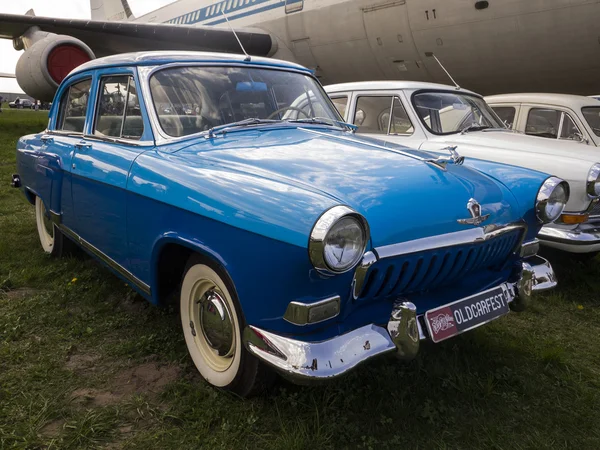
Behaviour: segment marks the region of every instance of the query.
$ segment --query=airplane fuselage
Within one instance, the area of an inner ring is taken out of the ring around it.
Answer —
[[[590,94],[600,90],[600,0],[382,0],[226,0],[218,2],[211,0],[180,0],[136,19],[141,22],[148,22],[226,27],[224,12],[233,27],[254,27],[268,31],[278,38],[278,50],[273,57],[293,60],[314,69],[324,84],[350,81],[387,79],[432,81],[448,83],[448,78],[432,57],[425,57],[425,52],[434,52],[460,85],[484,94],[525,91],[549,91]]]

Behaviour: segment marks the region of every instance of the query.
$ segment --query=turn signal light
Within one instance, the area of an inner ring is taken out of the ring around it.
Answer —
[[[587,221],[589,217],[589,215],[585,214],[562,214],[561,217],[561,222],[565,224],[578,224],[583,223]]]

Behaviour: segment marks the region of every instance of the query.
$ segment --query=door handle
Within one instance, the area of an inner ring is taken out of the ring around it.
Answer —
[[[52,143],[53,141],[53,137],[49,135],[42,135],[40,139],[41,139],[42,142],[47,144],[48,143]]]
[[[92,144],[85,141],[81,141],[76,144],[75,145],[76,148],[82,150],[88,150],[92,148]]]

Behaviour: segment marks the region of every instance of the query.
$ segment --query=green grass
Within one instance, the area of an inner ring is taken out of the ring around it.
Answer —
[[[241,448],[280,449],[493,448],[497,449],[600,448],[600,311],[599,307],[600,267],[598,260],[585,264],[559,257],[555,264],[561,284],[552,294],[538,298],[534,308],[522,314],[512,314],[489,325],[438,345],[426,345],[417,359],[407,365],[387,357],[366,365],[343,379],[315,387],[297,387],[280,380],[268,395],[244,401],[204,385],[188,358],[176,311],[149,306],[113,275],[89,258],[53,260],[43,254],[37,238],[33,209],[19,191],[8,186],[15,164],[15,143],[18,136],[45,128],[46,112],[5,111],[0,117],[0,448],[184,448],[224,449]]]

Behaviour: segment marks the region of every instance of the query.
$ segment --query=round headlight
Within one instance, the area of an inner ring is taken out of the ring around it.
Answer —
[[[591,168],[588,174],[586,189],[587,193],[590,198],[595,198],[600,197],[600,163],[595,163]]]
[[[367,222],[362,216],[346,206],[336,206],[325,212],[319,219],[312,230],[309,243],[309,255],[312,263],[318,271],[330,273],[343,273],[355,267],[364,255],[369,233]]]
[[[549,177],[543,184],[538,193],[536,201],[536,214],[539,220],[543,223],[551,223],[558,219],[562,213],[569,198],[569,188],[568,183],[561,179],[556,177]]]

